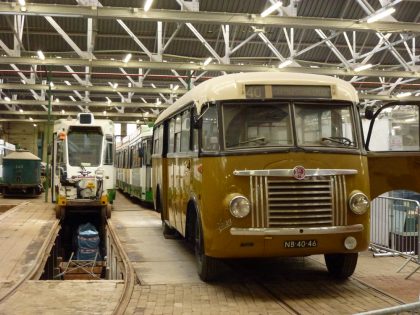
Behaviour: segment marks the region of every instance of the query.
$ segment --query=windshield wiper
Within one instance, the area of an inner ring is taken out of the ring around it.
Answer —
[[[335,143],[347,146],[352,146],[353,144],[353,143],[349,138],[343,137],[324,137],[320,139],[322,140],[320,141],[325,142],[325,141],[328,142]]]

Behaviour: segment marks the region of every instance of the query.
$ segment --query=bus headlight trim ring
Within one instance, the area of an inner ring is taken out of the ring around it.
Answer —
[[[237,218],[243,218],[247,216],[249,214],[250,210],[250,204],[247,198],[243,196],[236,196],[231,199],[231,200],[229,204],[229,209],[232,215]]]
[[[350,195],[349,202],[349,206],[352,211],[356,214],[361,215],[365,213],[368,209],[370,204],[368,197],[363,193],[359,191],[355,191]]]

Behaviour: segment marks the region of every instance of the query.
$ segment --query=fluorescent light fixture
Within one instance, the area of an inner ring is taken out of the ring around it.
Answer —
[[[28,118],[30,119],[28,120],[33,121],[33,118],[31,117]]]
[[[55,101],[58,103],[60,102],[60,99],[58,98],[57,97]]]
[[[45,56],[41,50],[39,50],[38,49],[37,54],[39,58],[39,59],[44,60],[45,60]]]
[[[69,96],[70,99],[74,102],[76,102],[76,100],[73,96]]]
[[[109,97],[104,97],[108,100],[107,101],[108,104],[112,103],[111,99]]]
[[[65,110],[63,108],[61,111],[61,114],[65,114]]]
[[[408,118],[403,121],[407,122],[415,122],[416,120],[416,118],[412,117],[414,118]]]
[[[37,127],[37,124],[33,124],[34,127]]]
[[[360,65],[354,68],[354,71],[357,72],[369,69],[373,67],[373,65],[371,64],[362,64],[364,65]]]
[[[396,95],[398,98],[403,98],[411,96],[413,94],[410,92],[403,92]]]
[[[262,16],[260,17],[265,17],[272,13],[276,10],[281,6],[282,6],[282,2],[280,1],[275,3],[265,10],[260,14]]]
[[[64,83],[69,86],[72,84],[68,81],[66,80],[65,80]]]
[[[50,82],[50,87],[53,88],[54,86],[54,84],[51,80]]]
[[[21,6],[25,6],[26,4],[25,0],[18,0],[18,2]]]
[[[283,68],[289,66],[291,63],[292,65],[292,60],[288,59],[289,60],[286,60],[280,64],[279,64],[278,68]]]
[[[213,58],[211,57],[207,58],[203,63],[203,66],[208,66],[206,65],[210,64],[210,62],[211,62]]]
[[[179,85],[175,85],[173,88],[173,91],[177,91],[179,89]]]
[[[123,60],[124,63],[126,63],[131,60],[132,56],[132,54],[130,53],[128,53]]]
[[[153,1],[154,0],[146,0],[145,6],[144,7],[144,11],[147,11],[145,12],[149,11],[150,7],[151,8]]]
[[[22,113],[23,113],[23,109],[19,109],[19,112]]]
[[[145,112],[144,114],[145,116],[149,115],[149,112]]]
[[[154,88],[156,88],[155,84],[151,83],[151,86]]]
[[[8,102],[12,101],[11,100],[7,95],[5,98],[4,96],[4,100]]]
[[[104,112],[103,110],[103,115],[106,115],[107,113],[106,109]]]
[[[141,99],[144,103],[148,103],[147,102],[142,96]]]
[[[372,23],[377,21],[392,14],[396,11],[394,7],[390,7],[390,8],[380,11],[374,14],[367,19],[367,23]]]

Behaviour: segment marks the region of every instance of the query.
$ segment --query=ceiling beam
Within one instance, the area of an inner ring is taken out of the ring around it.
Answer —
[[[115,102],[107,103],[107,101],[100,102],[98,101],[85,102],[81,102],[66,101],[60,100],[60,103],[52,103],[53,107],[58,106],[73,106],[77,107],[79,105],[83,105],[91,107],[107,107],[111,108],[114,106],[119,106],[127,108],[145,108],[143,109],[151,108],[155,109],[157,108],[164,109],[169,106],[164,104],[146,103],[131,103]],[[0,104],[19,105],[25,106],[44,105],[48,106],[48,100],[43,101],[29,100],[15,100],[7,101],[3,99],[0,99]]]
[[[172,94],[173,90],[169,88],[158,88],[136,87],[129,87],[119,86],[116,88],[109,86],[82,86],[70,85],[72,86],[64,85],[55,85],[51,90],[53,94],[56,91],[71,91],[75,90],[79,91],[100,92],[132,92],[142,94],[159,94],[161,93]],[[26,90],[30,89],[37,90],[48,90],[49,88],[48,84],[34,84],[4,83],[0,85],[0,89],[19,90]],[[187,90],[181,89],[176,91],[176,92],[180,94],[184,94]]]
[[[14,111],[8,111],[0,110],[0,115],[23,116],[48,116],[48,113],[44,111],[26,111],[22,113],[18,111],[12,112]],[[156,118],[156,115],[152,114],[145,115],[145,113],[137,112],[139,113],[133,113],[125,114],[127,117],[127,114],[131,118],[137,118],[135,119],[144,118],[152,118],[152,119]],[[96,116],[103,116],[104,118],[109,117],[121,117],[125,116],[122,114],[111,112],[107,112],[104,116],[103,112],[97,111],[98,112],[90,111]],[[50,113],[56,119],[57,116],[64,117],[72,116],[76,116],[82,112],[70,112],[66,111],[64,114],[59,111]]]
[[[0,64],[26,64],[41,65],[60,66],[64,65],[79,66],[86,66],[108,68],[118,68],[124,66],[124,68],[144,68],[154,70],[169,70],[184,71],[191,70],[200,71],[204,70],[209,71],[244,72],[265,72],[269,71],[286,72],[291,71],[301,73],[305,73],[346,76],[392,77],[415,78],[420,79],[420,72],[416,71],[398,71],[382,69],[376,70],[372,69],[356,72],[350,69],[331,67],[318,68],[290,67],[279,69],[274,66],[244,65],[226,64],[210,64],[204,67],[196,63],[138,61],[130,61],[124,64],[122,61],[102,60],[90,60],[71,58],[47,58],[43,60],[27,57],[0,57]],[[171,89],[155,89],[155,92],[164,93],[171,93]],[[119,86],[116,90],[122,92],[132,91],[137,87],[125,88],[121,91]],[[80,87],[78,90],[88,89],[90,87]],[[142,91],[144,93],[150,93],[150,89]],[[70,90],[75,89],[70,86],[65,90]],[[107,91],[112,91],[109,86]]]
[[[225,12],[197,12],[173,10],[152,10],[146,13],[142,9],[125,7],[106,7],[63,5],[56,4],[52,5],[37,3],[35,4],[27,3],[24,10],[14,2],[9,2],[5,3],[0,3],[0,14],[7,15],[45,16],[60,17],[88,18],[109,19],[115,20],[116,17],[123,20],[133,20],[156,21],[180,23],[187,21],[191,23],[213,24],[222,25],[220,24],[258,26],[283,27],[292,27],[302,29],[322,29],[348,31],[367,31],[401,33],[420,33],[420,24],[407,22],[396,22],[380,21],[373,23],[368,23],[364,21],[345,19],[319,18],[307,17],[273,16],[262,17],[258,14],[245,14]]]

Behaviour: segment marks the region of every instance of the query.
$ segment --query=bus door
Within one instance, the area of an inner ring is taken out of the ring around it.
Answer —
[[[178,115],[170,119],[169,124],[168,144],[167,165],[167,172],[168,176],[167,179],[168,183],[167,202],[168,218],[171,226],[176,227],[180,231],[179,208],[179,201],[180,195],[179,182],[180,178],[179,169],[179,159],[177,151],[177,146],[180,141],[179,132],[176,132],[176,130],[180,129],[181,123],[180,115]]]
[[[186,213],[191,194],[192,176],[192,163],[191,138],[190,134],[191,126],[191,110],[189,109],[181,113],[180,149],[179,160],[180,187],[179,214],[180,225],[183,227],[180,231],[185,231],[186,223]]]
[[[420,192],[420,141],[419,116],[420,102],[393,102],[384,105],[379,110],[374,113],[368,110],[365,115],[371,120],[367,134],[366,143],[371,194],[371,200],[386,192],[400,189]]]

